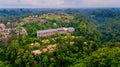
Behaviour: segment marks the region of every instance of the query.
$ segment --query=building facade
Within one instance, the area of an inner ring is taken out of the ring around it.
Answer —
[[[73,32],[74,32],[75,29],[72,27],[66,28],[62,27],[64,28],[53,29],[47,30],[43,30],[37,31],[37,37],[42,37],[54,35],[57,33],[62,34],[67,34]]]

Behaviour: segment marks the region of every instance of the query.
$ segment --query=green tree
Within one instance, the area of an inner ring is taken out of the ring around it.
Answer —
[[[120,53],[120,48],[116,47],[114,48],[101,48],[94,52],[92,54],[90,57],[86,57],[86,58],[82,60],[78,60],[81,61],[78,63],[86,66],[89,67],[108,67],[106,66],[113,67],[119,67],[120,65],[120,61],[119,63],[120,57],[119,59]],[[76,62],[76,64],[77,64],[77,63]]]

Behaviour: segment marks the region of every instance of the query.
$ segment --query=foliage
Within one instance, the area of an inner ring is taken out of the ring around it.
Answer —
[[[37,9],[33,10],[34,9],[19,9],[13,10],[15,9],[9,10],[0,10],[0,15],[4,19],[0,19],[2,23],[7,24],[7,27],[17,27],[19,28],[23,27],[27,30],[28,34],[29,35],[23,36],[20,35],[18,38],[15,38],[15,31],[11,31],[10,35],[11,34],[13,38],[10,40],[6,39],[2,39],[0,42],[0,67],[119,67],[120,65],[120,28],[119,12],[120,14],[119,9],[76,9],[56,10],[51,10],[47,9],[43,11]],[[59,28],[62,27],[74,27],[75,31],[73,33],[69,34],[65,34],[61,35],[58,33],[52,36],[47,37],[43,37],[37,38],[36,32],[39,30],[43,30],[50,29]],[[32,54],[33,49],[34,50],[41,50],[41,51],[51,45],[56,45],[56,48],[52,51],[43,52],[39,55],[36,55]],[[45,20],[44,22],[37,21],[36,19],[28,20],[31,19],[27,16],[36,16],[37,14],[37,18],[41,18]],[[34,46],[33,44],[35,43],[39,43],[39,46]],[[18,18],[14,21],[13,18]],[[3,42],[8,42],[7,44]],[[0,36],[1,38],[1,34],[0,32]],[[48,16],[47,18],[45,17]]]

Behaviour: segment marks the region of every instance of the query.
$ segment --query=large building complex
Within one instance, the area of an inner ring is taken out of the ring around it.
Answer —
[[[57,33],[62,34],[67,34],[73,32],[74,32],[75,29],[72,27],[66,28],[62,27],[64,28],[53,29],[47,30],[43,30],[37,31],[37,37],[42,37],[54,35]]]

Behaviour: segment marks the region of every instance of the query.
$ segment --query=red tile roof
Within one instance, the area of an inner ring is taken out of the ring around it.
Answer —
[[[0,27],[5,26],[4,24],[0,24]]]

